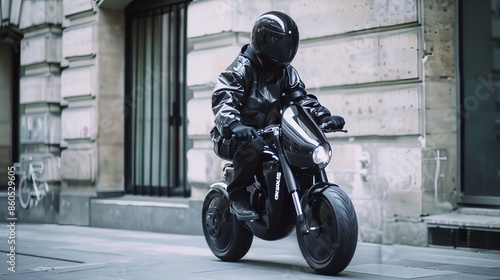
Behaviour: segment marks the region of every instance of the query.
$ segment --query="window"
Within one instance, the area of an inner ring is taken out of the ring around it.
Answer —
[[[479,1],[458,0],[459,22],[458,30],[459,40],[460,89],[461,123],[461,193],[460,202],[469,204],[500,205],[500,66],[500,0]]]
[[[178,2],[171,4],[167,1],[159,1],[160,6],[146,8],[139,1],[135,1],[127,7],[127,28],[126,51],[127,66],[126,95],[126,145],[126,192],[130,194],[156,196],[189,196],[189,191],[186,185],[185,158],[185,124],[183,118],[185,114],[185,96],[186,18],[187,2]]]

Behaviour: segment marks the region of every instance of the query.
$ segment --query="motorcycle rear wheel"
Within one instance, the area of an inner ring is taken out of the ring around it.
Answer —
[[[244,257],[250,248],[253,241],[253,235],[234,215],[230,213],[229,207],[230,203],[225,190],[221,189],[212,189],[207,194],[204,201],[202,211],[202,215],[203,231],[207,244],[214,255],[224,261],[236,261]]]
[[[357,219],[354,207],[351,201],[345,192],[337,186],[329,186],[321,191],[313,193],[308,196],[308,201],[302,203],[303,210],[307,222],[309,226],[319,228],[318,230],[312,230],[309,234],[303,235],[297,229],[297,238],[301,252],[309,266],[319,273],[326,275],[336,275],[345,269],[350,262],[356,249],[358,233],[358,228]]]

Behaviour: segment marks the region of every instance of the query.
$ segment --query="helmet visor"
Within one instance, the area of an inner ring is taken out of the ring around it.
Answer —
[[[297,51],[298,47],[298,40],[293,40],[299,38],[296,36],[286,36],[285,34],[276,32],[269,30],[266,35],[263,39],[262,50],[267,56],[270,59],[276,63],[280,64],[284,66],[289,64],[293,59]]]

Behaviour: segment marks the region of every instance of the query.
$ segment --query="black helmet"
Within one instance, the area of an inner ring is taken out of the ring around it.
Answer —
[[[290,64],[296,54],[299,43],[299,34],[297,26],[293,19],[285,13],[276,11],[270,11],[260,16],[255,22],[251,35],[251,45],[258,57],[262,60],[264,64],[276,68],[282,68]]]

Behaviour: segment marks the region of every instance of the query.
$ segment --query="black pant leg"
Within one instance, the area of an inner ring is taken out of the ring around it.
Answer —
[[[263,140],[261,137],[253,138],[251,142],[245,141],[240,144],[236,150],[233,157],[233,163],[235,174],[234,180],[227,187],[229,199],[233,201],[240,200],[248,200],[250,195],[246,188],[254,183],[254,176],[256,172],[264,146]]]

